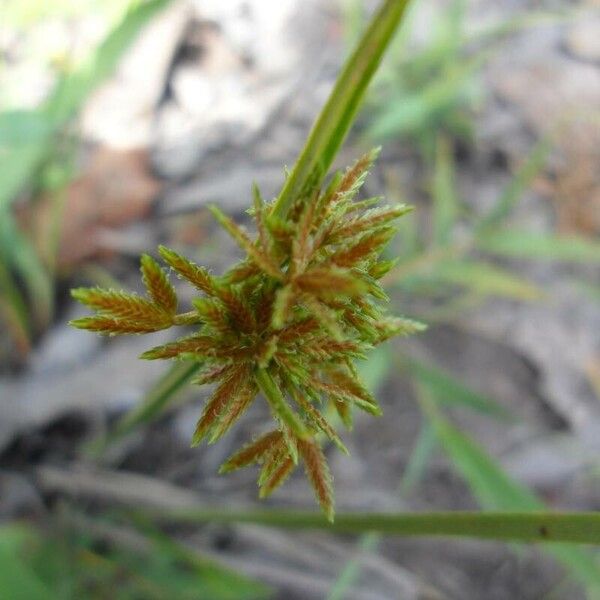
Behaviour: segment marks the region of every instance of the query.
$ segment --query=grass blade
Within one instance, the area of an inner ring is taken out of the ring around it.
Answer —
[[[427,463],[436,444],[436,439],[433,428],[426,422],[420,432],[414,447],[400,483],[400,491],[404,494],[414,487],[424,474]],[[346,592],[358,578],[361,568],[360,555],[349,560],[344,566],[329,592],[327,600],[342,600],[345,596]],[[374,552],[378,547],[382,537],[382,533],[370,532],[361,536],[357,543],[358,549],[360,553]]]
[[[27,291],[28,298],[31,308],[32,320],[42,327],[50,321],[54,307],[54,292],[51,278],[47,270],[41,262],[31,242],[20,232],[12,214],[8,213],[0,216],[0,256],[3,256],[7,267],[12,268],[21,279]]]
[[[449,243],[458,214],[459,208],[454,179],[454,160],[450,143],[444,136],[438,136],[436,148],[436,156],[432,186],[433,210],[433,240],[436,245],[445,245]]]
[[[512,421],[513,417],[506,409],[491,398],[475,391],[437,366],[404,356],[400,359],[401,367],[409,372],[418,382],[422,386],[426,387],[439,403],[448,406],[464,407],[474,411],[506,421]]]
[[[86,63],[76,71],[68,75],[59,83],[46,103],[40,110],[26,115],[19,120],[25,131],[27,143],[23,143],[23,137],[12,134],[12,138],[19,138],[17,145],[6,145],[0,163],[0,213],[5,212],[12,201],[26,184],[32,181],[33,173],[49,153],[53,151],[52,138],[59,128],[72,118],[92,91],[112,73],[122,55],[144,25],[159,11],[168,5],[169,0],[151,0],[146,2],[139,3],[127,13],[120,24],[112,30]],[[5,142],[11,139],[10,130],[3,137]]]
[[[509,183],[490,212],[480,222],[477,226],[475,232],[479,235],[489,232],[489,230],[501,223],[512,210],[544,165],[551,149],[550,139],[547,138],[540,141],[533,149],[525,161],[517,171],[515,175]]]
[[[497,296],[526,301],[539,300],[544,295],[538,287],[520,277],[492,264],[465,259],[466,260],[447,261],[443,262],[435,269],[433,277],[442,282],[461,286],[481,296]]]
[[[0,530],[0,598],[8,600],[58,600],[58,596],[51,592],[38,577],[27,561],[21,558],[25,546],[31,545],[35,533],[22,526],[14,525],[4,525]]]
[[[327,173],[355,117],[368,85],[380,62],[381,58],[404,14],[408,0],[385,0],[371,22],[337,79],[335,86],[312,129],[305,145],[293,169],[286,180],[273,211],[274,216],[284,217],[293,199],[300,197],[308,187],[318,185]]]

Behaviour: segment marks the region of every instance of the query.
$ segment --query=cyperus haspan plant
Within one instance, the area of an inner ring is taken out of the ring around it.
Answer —
[[[153,332],[176,325],[199,324],[198,332],[144,352],[142,359],[192,359],[203,363],[196,384],[218,383],[197,424],[193,446],[207,438],[210,444],[225,434],[261,391],[269,404],[277,427],[246,445],[223,464],[220,472],[227,472],[256,463],[262,465],[258,481],[262,498],[283,483],[301,458],[317,498],[329,519],[333,519],[333,497],[331,478],[321,446],[321,438],[327,438],[346,453],[346,449],[327,415],[336,411],[347,428],[351,427],[354,406],[376,416],[382,413],[376,401],[359,379],[352,362],[392,336],[411,334],[423,328],[417,321],[388,316],[382,306],[387,297],[378,281],[394,264],[378,257],[396,231],[393,223],[410,209],[405,205],[379,206],[380,198],[354,200],[377,153],[372,151],[344,172],[337,172],[325,189],[310,189],[292,204],[285,219],[275,215],[275,202],[266,204],[255,186],[252,213],[258,233],[255,240],[216,207],[211,212],[247,254],[246,258],[219,278],[168,248],[158,249],[165,263],[202,293],[189,312],[179,314],[177,297],[165,271],[148,254],[142,257],[141,270],[148,297],[95,288],[74,290],[72,296],[98,313],[72,322],[76,327],[110,335]]]

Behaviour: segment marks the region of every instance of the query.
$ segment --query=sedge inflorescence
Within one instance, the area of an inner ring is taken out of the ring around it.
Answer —
[[[177,359],[198,361],[202,367],[195,383],[216,385],[197,423],[192,445],[207,439],[210,444],[225,435],[261,392],[269,406],[276,426],[243,447],[222,464],[220,473],[259,463],[259,496],[267,496],[283,483],[300,461],[328,519],[334,519],[332,479],[321,445],[327,440],[347,452],[331,421],[338,418],[349,430],[352,426],[352,413],[355,408],[380,416],[381,407],[359,379],[354,364],[355,359],[363,359],[368,350],[394,336],[411,334],[422,329],[421,323],[387,315],[383,307],[387,297],[378,280],[393,267],[394,261],[379,260],[382,250],[396,232],[395,221],[410,210],[406,205],[381,205],[381,198],[355,199],[377,152],[372,150],[344,172],[337,172],[325,188],[311,190],[297,198],[283,218],[276,216],[275,203],[264,202],[255,186],[252,214],[258,232],[255,240],[216,207],[211,212],[245,252],[247,257],[221,276],[216,276],[172,250],[160,246],[159,255],[172,270],[202,293],[189,312],[178,313],[178,298],[165,270],[147,254],[141,258],[141,272],[149,297],[97,288],[73,289],[73,296],[97,314],[72,321],[73,326],[105,334],[149,333],[178,325],[198,325],[196,333],[151,349],[141,356],[146,359]]]

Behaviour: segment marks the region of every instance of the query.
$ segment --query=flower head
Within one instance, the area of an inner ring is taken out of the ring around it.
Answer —
[[[223,463],[221,473],[258,463],[260,467],[259,484],[261,498],[269,494],[282,484],[301,460],[319,503],[330,520],[334,515],[331,477],[321,445],[327,438],[346,453],[344,445],[330,420],[336,413],[347,428],[352,427],[352,412],[356,408],[377,416],[382,412],[374,397],[359,380],[353,360],[364,358],[369,349],[393,336],[411,334],[424,328],[416,321],[388,316],[382,308],[387,296],[378,281],[394,264],[378,257],[395,232],[394,222],[411,209],[404,205],[380,206],[380,198],[354,200],[378,151],[372,151],[343,173],[337,173],[325,189],[315,189],[296,199],[286,219],[276,218],[271,204],[264,202],[255,186],[252,213],[258,233],[255,239],[214,206],[211,212],[245,252],[247,257],[219,278],[170,249],[160,246],[159,254],[170,268],[202,293],[189,313],[177,314],[178,300],[165,272],[150,256],[143,256],[141,270],[148,297],[95,288],[73,290],[74,298],[96,310],[96,315],[72,321],[73,326],[107,334],[146,333],[178,325],[198,324],[196,333],[146,351],[142,359],[177,359],[198,361],[202,366],[196,384],[217,384],[198,421],[192,444],[217,441],[235,424],[261,391],[267,401],[274,419],[274,429],[248,444]]]

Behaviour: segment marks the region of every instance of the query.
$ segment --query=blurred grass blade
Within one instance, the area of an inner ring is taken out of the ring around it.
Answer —
[[[466,259],[453,261],[444,261],[435,269],[433,277],[442,282],[458,285],[482,296],[496,296],[525,301],[539,300],[543,295],[542,291],[535,285],[493,264]]]
[[[439,135],[437,141],[432,190],[433,206],[433,241],[435,245],[443,246],[449,243],[458,216],[459,206],[456,194],[454,166],[454,159],[451,145],[446,137]]]
[[[542,169],[546,161],[552,147],[549,137],[538,142],[524,162],[517,171],[498,199],[495,205],[491,210],[480,222],[475,229],[476,235],[487,234],[489,230],[498,225],[505,219],[522,197],[524,193],[530,186],[534,179]]]
[[[591,262],[596,263],[600,262],[600,242],[595,241],[581,237],[571,236],[558,236],[509,229],[490,232],[478,240],[478,247],[483,250],[500,256],[536,259],[550,259],[560,261],[586,263]]]
[[[508,422],[514,420],[512,416],[504,407],[491,398],[473,390],[460,381],[435,365],[404,356],[399,361],[402,368],[418,381],[419,385],[426,387],[439,403],[451,407],[463,407],[483,414],[501,419]]]
[[[52,138],[59,128],[72,118],[92,91],[107,77],[112,73],[123,53],[135,38],[143,26],[159,11],[168,5],[169,0],[151,0],[146,2],[137,3],[125,16],[121,23],[112,30],[86,63],[73,73],[68,75],[58,84],[50,97],[41,109],[20,117],[21,133],[15,133],[16,123],[12,124],[10,129],[5,128],[0,134],[0,141],[19,140],[17,145],[4,144],[4,152],[0,153],[0,221],[6,217],[2,214],[26,184],[32,181],[34,172],[49,153],[53,151]],[[5,125],[6,117],[0,123]],[[29,143],[22,143],[25,138]]]
[[[588,512],[550,512],[546,511],[474,512],[464,511],[417,513],[337,513],[333,523],[329,522],[324,515],[315,512],[279,510],[237,511],[230,509],[200,509],[161,510],[160,517],[185,523],[243,523],[294,529],[316,529],[338,533],[361,533],[371,531],[379,532],[386,535],[464,537],[492,540],[530,542],[567,542],[596,545],[600,543],[600,513]],[[589,556],[581,551],[580,556],[590,564]],[[565,546],[556,546],[557,551]],[[600,577],[597,571],[594,577]]]
[[[408,0],[384,0],[337,79],[334,88],[313,127],[296,163],[286,180],[273,210],[273,214],[279,217],[284,217],[293,199],[300,197],[308,187],[318,186],[327,173],[354,120],[365,93],[366,89],[380,62],[381,58],[404,14]]]
[[[449,423],[441,414],[422,386],[419,390],[419,396],[423,409],[430,420],[438,438],[457,470],[462,474],[477,499],[486,509],[512,511],[545,511],[545,505],[526,487],[512,479],[481,447]],[[591,598],[600,593],[600,567],[592,557],[580,548],[568,545],[554,546],[547,545],[544,549],[561,563],[573,577],[588,588]],[[600,513],[596,513],[598,522],[590,521],[588,525],[592,538],[600,538]],[[550,531],[540,524],[538,532],[544,534]],[[567,525],[574,526],[578,516],[571,521],[567,517]],[[564,541],[581,541],[574,538],[565,537]],[[600,540],[596,540],[593,544],[600,544]]]
[[[192,379],[200,369],[201,363],[188,361],[174,363],[162,377],[157,380],[141,402],[133,409],[122,417],[111,431],[105,436],[90,443],[88,450],[92,455],[99,455],[110,445],[143,425],[154,421],[161,416],[167,407],[177,399],[179,393]]]
[[[19,352],[25,354],[29,348],[30,344],[30,330],[26,306],[25,302],[13,278],[3,262],[1,253],[0,255],[0,315],[4,315],[2,319],[6,324],[11,336]]]
[[[433,429],[429,423],[425,423],[420,432],[401,480],[400,485],[400,491],[404,494],[408,493],[424,475],[428,461],[436,444],[436,439]],[[361,568],[360,555],[347,561],[331,588],[326,600],[342,600],[347,592],[358,578]],[[361,553],[373,552],[377,549],[382,538],[382,533],[370,532],[365,534],[358,540],[357,547]]]
[[[0,597],[4,600],[59,600],[58,596],[53,593],[47,588],[24,558],[25,554],[25,548],[35,541],[33,532],[20,525],[5,525],[0,528]]]
[[[201,597],[213,600],[254,600],[271,598],[274,594],[267,586],[251,579],[209,558],[203,556],[172,537],[168,536],[141,515],[135,514],[132,520],[137,529],[151,541],[153,550],[163,560],[169,560],[175,565],[180,565],[186,569],[190,570],[196,579],[194,597]]]
[[[465,89],[465,85],[481,67],[487,58],[487,55],[480,55],[472,59],[459,63],[449,70],[445,77],[438,78],[422,91],[418,93],[403,94],[386,102],[386,108],[382,110],[369,127],[367,133],[371,139],[385,140],[396,136],[410,134],[422,129],[427,129],[427,124],[435,121],[438,114],[443,113],[456,104],[460,103]]]
[[[359,539],[356,546],[359,555],[348,560],[333,584],[327,596],[327,600],[343,600],[347,597],[347,593],[356,582],[360,574],[361,567],[360,554],[366,554],[375,551],[378,547],[382,537],[381,533],[373,532],[368,532]]]
[[[58,123],[71,118],[98,85],[112,74],[124,53],[143,28],[157,13],[165,8],[172,0],[148,0],[134,3],[125,15],[121,21],[107,36],[84,65],[75,72],[62,80],[49,100],[46,109],[49,115]]]
[[[0,257],[4,257],[4,261],[9,269],[13,269],[16,274],[20,277],[26,290],[33,319],[39,327],[43,327],[50,321],[54,307],[54,291],[50,275],[41,262],[31,242],[20,232],[12,214],[8,213],[0,216]]]
[[[436,446],[436,438],[434,430],[427,421],[422,426],[406,467],[400,485],[400,491],[405,494],[412,490],[424,475],[430,458]]]

